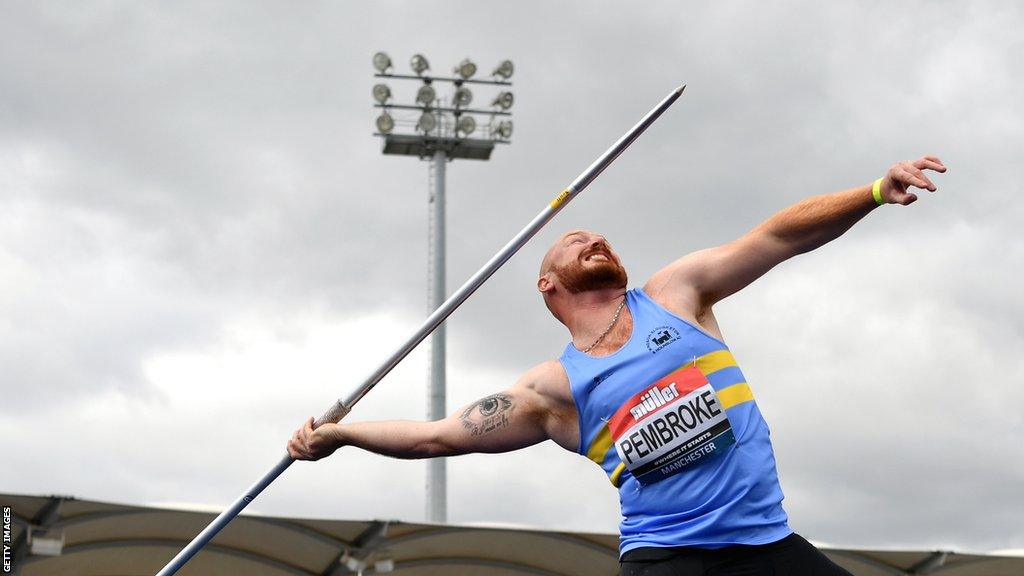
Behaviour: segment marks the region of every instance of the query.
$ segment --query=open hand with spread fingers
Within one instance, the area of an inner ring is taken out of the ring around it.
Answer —
[[[886,174],[881,180],[879,191],[882,200],[886,203],[894,203],[904,205],[909,205],[918,199],[917,195],[908,190],[912,186],[933,192],[938,189],[923,171],[928,170],[944,173],[947,169],[936,156],[924,156],[914,161],[901,161],[890,167]]]

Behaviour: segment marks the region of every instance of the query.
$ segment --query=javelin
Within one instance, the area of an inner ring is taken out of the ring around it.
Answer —
[[[328,422],[337,423],[349,413],[352,407],[487,280],[563,208],[570,201],[585,188],[651,125],[669,107],[678,99],[685,89],[685,85],[674,90],[606,151],[557,196],[523,229],[426,319],[419,329],[359,386],[347,396],[339,400],[314,423],[314,428]],[[169,576],[175,573],[268,486],[295,461],[288,454],[213,521],[158,572],[157,576]]]

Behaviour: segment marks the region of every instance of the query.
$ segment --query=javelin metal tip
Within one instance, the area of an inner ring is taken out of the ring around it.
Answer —
[[[685,84],[676,89],[676,94],[682,94],[686,87],[686,85]]]

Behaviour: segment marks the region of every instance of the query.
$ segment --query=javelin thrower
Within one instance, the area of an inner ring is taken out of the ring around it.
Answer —
[[[433,422],[389,421],[314,425],[312,418],[297,430],[286,446],[293,459],[318,460],[347,445],[398,458],[426,458],[514,451],[548,439],[599,464],[619,491],[622,510],[620,553],[621,575],[850,575],[790,529],[767,426],[750,387],[724,340],[713,310],[715,303],[741,290],[781,262],[830,242],[878,207],[887,204],[909,205],[918,199],[910,188],[937,190],[925,171],[946,172],[938,157],[926,157],[897,163],[872,184],[806,199],[781,211],[733,242],[685,255],[658,271],[639,288],[627,290],[627,272],[609,242],[599,233],[578,229],[562,235],[544,256],[536,286],[551,314],[569,330],[571,341],[560,356],[531,368],[510,388],[463,406],[446,419]]]

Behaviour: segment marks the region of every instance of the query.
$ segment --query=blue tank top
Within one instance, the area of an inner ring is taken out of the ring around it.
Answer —
[[[635,289],[627,292],[626,301],[633,318],[633,330],[625,346],[607,357],[591,357],[569,344],[559,359],[567,373],[579,417],[580,452],[601,466],[619,491],[622,515],[620,555],[637,547],[697,546],[713,549],[735,544],[763,544],[780,540],[790,534],[767,425],[728,346],[655,303],[643,290]]]

